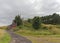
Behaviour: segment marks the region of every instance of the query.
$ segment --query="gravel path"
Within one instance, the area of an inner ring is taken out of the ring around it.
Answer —
[[[11,36],[12,39],[10,43],[32,43],[32,42],[24,37],[21,36],[16,34],[12,31],[7,31]]]

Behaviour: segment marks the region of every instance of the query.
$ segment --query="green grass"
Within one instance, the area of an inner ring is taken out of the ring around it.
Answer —
[[[28,39],[32,41],[32,43],[45,43],[45,41],[50,42],[48,43],[53,43],[51,42],[56,43],[60,43],[60,35],[54,35],[50,32],[48,30],[44,30],[40,31],[41,30],[35,31],[34,29],[34,31],[22,29],[18,30],[20,31],[16,31],[16,33],[22,36],[27,38]]]
[[[42,24],[42,28],[38,29],[40,30],[35,30],[30,26],[32,25],[25,24],[27,25],[23,25],[25,26],[21,28],[17,31],[15,31],[16,33],[25,37],[32,41],[32,43],[46,43],[43,41],[48,41],[49,43],[53,43],[51,42],[56,43],[60,43],[60,25],[54,25],[46,24]]]
[[[2,29],[0,29],[0,43],[9,43],[11,39],[10,35],[4,30]]]
[[[1,38],[0,39],[0,43],[9,43],[11,39],[11,38],[9,34],[5,34],[5,36]]]
[[[29,36],[31,35],[34,36],[46,35],[51,35],[52,33],[47,30],[35,31],[36,30],[30,31],[32,30],[24,30],[20,29],[20,30],[16,32],[16,33],[26,36],[24,35]]]
[[[56,43],[60,42],[59,38],[60,40],[60,35],[54,35],[47,30],[43,31],[45,30],[40,31],[39,29],[39,31],[35,31],[34,29],[34,31],[22,29],[18,30],[20,31],[16,31],[16,33],[22,36],[27,38],[28,39],[32,41],[32,43],[46,43],[44,41],[50,42],[53,43],[51,42]],[[53,35],[48,35],[48,34],[52,34]],[[46,34],[47,34],[47,35],[46,36]]]
[[[42,24],[42,27],[41,28],[37,30],[33,29],[32,24],[27,22],[25,22],[24,25],[25,26],[17,27],[13,30],[15,30],[15,34],[16,33],[22,36],[27,38],[33,42],[31,43],[45,43],[45,41],[50,42],[48,43],[53,43],[51,42],[56,43],[60,43],[60,25],[56,25],[46,24]],[[18,31],[16,31],[16,30],[17,30]]]

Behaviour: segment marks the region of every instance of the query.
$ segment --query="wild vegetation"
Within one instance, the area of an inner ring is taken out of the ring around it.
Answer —
[[[59,14],[53,13],[52,15],[44,16],[43,17],[35,16],[34,18],[30,18],[26,20],[21,19],[21,16],[17,15],[13,21],[17,24],[17,28],[18,28],[22,29],[20,28],[25,28],[25,27],[29,29],[30,31],[30,29],[34,30],[32,29],[39,30],[46,30],[50,29],[45,26],[44,28],[43,24],[47,24],[56,25],[60,25],[60,18]],[[51,26],[50,28],[52,28]],[[19,29],[15,29],[17,30]]]
[[[20,16],[18,14],[13,21],[18,24],[16,25],[18,26],[22,25],[22,20]]]
[[[51,15],[41,17],[42,23],[49,24],[57,25],[60,24],[60,15],[55,13],[54,13]]]
[[[13,21],[17,24],[16,28],[12,30],[14,31],[18,31],[18,33],[22,34],[20,33],[24,34],[29,35],[27,34],[32,35],[55,35],[60,33],[60,32],[58,32],[60,29],[57,27],[60,26],[59,23],[60,25],[60,16],[58,14],[54,13],[54,14],[46,16],[41,17],[37,16],[33,17],[35,18],[30,18],[26,20],[22,20],[21,17],[22,16],[17,15]]]
[[[13,21],[17,24],[16,28],[13,29],[14,32],[27,38],[31,40],[32,42],[33,43],[46,43],[42,40],[45,40],[49,42],[55,42],[53,43],[57,42],[56,43],[60,42],[60,40],[57,39],[60,38],[60,18],[59,14],[54,13],[54,14],[46,16],[41,17],[37,16],[33,17],[35,18],[30,18],[26,20],[24,20],[20,17],[22,16],[17,15]],[[10,39],[10,38],[9,34],[2,30],[0,32],[0,43],[9,43]],[[7,26],[2,26],[4,27],[0,27],[2,29],[6,30],[7,28]],[[51,37],[52,37],[52,38],[51,39]]]
[[[5,31],[1,29],[0,30],[0,43],[9,43],[11,39],[8,33]]]
[[[34,17],[32,22],[32,26],[34,29],[38,29],[42,26],[41,25],[40,17]]]
[[[17,25],[15,29],[12,30],[14,31],[18,34],[28,38],[29,39],[34,43],[41,43],[39,42],[44,43],[44,42],[40,40],[45,40],[52,42],[55,42],[53,43],[58,42],[60,41],[57,41],[57,38],[60,37],[60,18],[59,14],[54,13],[54,14],[46,16],[41,17],[37,16],[33,17],[35,18],[30,18],[26,20],[22,20],[20,16],[19,15],[15,17],[14,21],[15,21]],[[52,38],[51,39],[51,37],[52,37]],[[39,38],[40,38],[40,39],[39,40]],[[43,38],[44,39],[42,39],[42,38]],[[55,40],[55,38],[56,38],[56,39]],[[53,41],[53,39],[54,39],[54,40]]]

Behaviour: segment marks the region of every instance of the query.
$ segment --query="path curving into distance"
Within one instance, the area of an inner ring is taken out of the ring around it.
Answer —
[[[10,43],[33,43],[31,41],[26,38],[16,34],[12,31],[8,31],[10,30],[6,31],[10,34],[11,38],[12,38]]]

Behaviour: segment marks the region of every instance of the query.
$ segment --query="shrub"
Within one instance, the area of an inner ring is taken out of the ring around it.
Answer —
[[[33,19],[33,23],[32,24],[33,28],[37,30],[38,29],[41,27],[41,22],[40,17],[34,17]]]
[[[23,24],[22,21],[21,17],[19,15],[17,16],[16,16],[14,20],[17,24],[17,26],[19,26]]]

